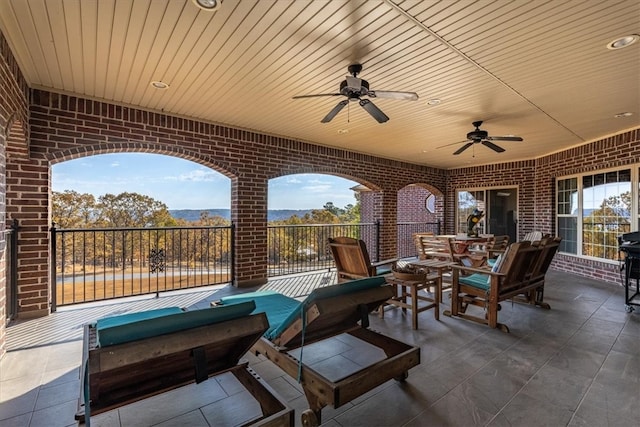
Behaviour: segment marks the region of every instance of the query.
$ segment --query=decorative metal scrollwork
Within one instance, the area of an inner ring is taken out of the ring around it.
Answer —
[[[150,268],[150,273],[157,273],[165,271],[166,263],[166,255],[164,249],[159,249],[154,248],[150,250],[149,260]]]

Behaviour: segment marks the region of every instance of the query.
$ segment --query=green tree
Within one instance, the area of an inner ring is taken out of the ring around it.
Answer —
[[[57,228],[86,228],[90,227],[94,224],[96,217],[96,202],[95,197],[91,194],[84,193],[82,194],[72,190],[66,190],[63,192],[52,192],[52,221],[56,224]]]
[[[345,206],[344,212],[340,217],[341,222],[346,223],[359,223],[361,219],[360,201],[358,201],[355,205],[349,204]]]
[[[97,216],[100,220],[103,226],[115,228],[129,227],[133,228],[152,227],[167,227],[176,225],[176,221],[170,214],[166,205],[162,202],[156,200],[148,196],[135,193],[124,192],[117,195],[110,194],[106,194],[98,198],[98,212]]]
[[[604,200],[598,209],[593,210],[589,215],[583,218],[583,253],[586,255],[614,260],[618,258],[618,247],[617,238],[619,234],[625,233],[630,230],[631,219],[630,215],[631,209],[631,192],[624,192],[619,195],[611,196]]]
[[[333,214],[338,217],[342,214],[344,213],[344,209],[342,209],[334,205],[333,202],[327,202],[323,207],[323,209]]]
[[[196,225],[205,226],[226,226],[230,225],[230,221],[226,219],[221,216],[217,215],[212,216],[208,211],[200,211],[200,220],[196,221]]]

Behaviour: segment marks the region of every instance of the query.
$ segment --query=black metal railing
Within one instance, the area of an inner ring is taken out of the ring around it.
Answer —
[[[415,245],[412,236],[415,233],[431,232],[437,235],[441,234],[441,224],[439,220],[438,222],[405,222],[397,224],[397,254],[398,258],[414,257],[417,253]]]
[[[18,276],[17,263],[18,239],[18,221],[14,220],[5,231],[4,241],[5,265],[5,277],[6,291],[5,300],[6,308],[5,306],[6,319],[10,321],[17,315],[18,297],[17,280]]]
[[[374,261],[379,259],[379,237],[380,223],[358,223],[358,224],[276,225],[268,225],[268,276],[278,276],[332,268],[334,264],[332,256],[328,246],[328,237],[345,236],[361,239],[366,242],[370,257]]]
[[[58,229],[53,226],[51,230],[52,283],[56,284],[52,296],[52,311],[57,306],[204,286],[233,282],[234,248],[234,227],[194,227],[95,229]],[[347,236],[365,240],[372,262],[380,259],[380,222],[376,223],[297,225],[268,225],[267,230],[268,265],[267,272],[269,277],[315,271],[335,267],[328,245],[328,237]],[[397,223],[398,258],[412,257],[417,255],[411,234],[418,232],[440,233],[440,223]]]
[[[58,306],[93,301],[197,287],[206,285],[227,283],[233,280],[232,267],[232,227],[194,227],[91,229],[56,229],[54,225],[51,229],[52,282],[56,284],[52,296],[52,311]]]

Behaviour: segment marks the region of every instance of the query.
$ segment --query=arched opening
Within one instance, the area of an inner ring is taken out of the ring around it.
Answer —
[[[52,294],[53,307],[61,305],[226,283],[232,280],[232,261],[230,209],[231,179],[212,169],[182,158],[150,153],[112,153],[86,156],[52,165],[52,221],[55,225],[51,230],[52,247],[51,262],[55,267],[55,290]]]
[[[161,154],[127,152],[127,153],[96,154],[53,164],[51,186],[53,192],[62,192],[66,190],[72,190],[82,194],[92,194],[96,199],[105,194],[119,194],[125,192],[135,193],[147,196],[164,203],[169,210],[178,213],[177,219],[195,220],[200,211],[220,211],[228,219],[231,200],[231,180],[208,165],[202,165],[192,160]]]
[[[340,176],[314,173],[300,173],[270,179],[268,189],[268,274],[271,276],[332,268],[333,261],[327,245],[327,238],[341,235],[363,238],[374,251],[377,246],[375,225],[364,220],[370,213],[362,211],[362,191],[366,187],[352,180]]]
[[[423,183],[417,183],[408,185],[400,189],[397,194],[398,251],[398,256],[402,258],[416,256],[416,250],[412,236],[415,233],[420,233],[429,232],[440,235],[443,231],[444,217],[444,198],[442,192],[431,185]]]

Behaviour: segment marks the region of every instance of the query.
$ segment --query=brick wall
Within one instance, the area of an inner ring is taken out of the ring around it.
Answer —
[[[556,234],[555,213],[555,178],[568,175],[619,167],[640,162],[640,128],[551,155],[532,160],[458,169],[447,171],[446,216],[446,229],[448,233],[454,233],[455,191],[459,189],[482,187],[518,186],[519,222],[519,238],[523,237],[527,232],[536,230],[551,234]],[[620,283],[619,269],[616,263],[588,260],[572,255],[560,254],[554,259],[553,268],[613,283]]]
[[[398,222],[436,222],[443,219],[442,213],[442,209],[438,210],[438,207],[442,207],[443,203],[443,197],[441,192],[433,188],[429,189],[425,188],[427,184],[421,185],[411,185],[403,188],[398,191],[398,205],[397,218]],[[436,210],[433,214],[427,210],[425,206],[425,201],[432,193],[436,198]]]
[[[555,232],[555,195],[554,178],[561,176],[585,173],[611,168],[616,168],[640,162],[640,128],[639,128],[581,146],[538,159],[536,170],[536,179],[534,215],[543,232]],[[575,256],[559,254],[554,261],[553,268],[575,273],[584,276],[613,283],[620,283],[620,273],[617,264],[582,259]]]
[[[429,182],[441,187],[445,184],[442,170],[331,148],[161,114],[42,91],[34,90],[32,95],[30,127],[30,156],[22,163],[16,162],[13,184],[21,191],[11,194],[21,200],[29,200],[29,207],[22,204],[15,215],[36,215],[28,225],[21,224],[31,238],[30,247],[34,267],[42,268],[31,278],[36,286],[46,281],[48,266],[45,260],[49,220],[48,203],[49,188],[48,176],[50,164],[90,155],[114,152],[138,152],[161,153],[192,160],[222,173],[231,178],[231,218],[236,226],[235,253],[237,286],[248,286],[266,282],[266,220],[268,179],[298,173],[327,173],[346,177],[376,190],[377,197],[372,218],[382,222],[381,239],[381,257],[395,256],[396,214],[397,190],[415,182]],[[40,295],[35,295],[20,304],[22,311],[42,309]],[[36,198],[46,194],[46,201]]]
[[[395,256],[397,212],[406,215],[403,195],[420,191],[406,186],[419,183],[429,190],[444,189],[436,205],[445,221],[443,233],[454,233],[455,189],[483,186],[519,186],[519,237],[534,229],[550,233],[555,232],[553,179],[557,176],[637,162],[640,156],[638,129],[539,159],[490,165],[446,171],[232,128],[153,112],[37,90],[29,91],[4,40],[0,34],[0,115],[1,141],[0,164],[6,163],[6,188],[0,187],[0,209],[7,212],[8,218],[19,220],[21,226],[18,264],[19,315],[27,317],[48,313],[50,293],[49,287],[48,230],[50,223],[50,166],[55,163],[96,154],[119,152],[141,152],[166,154],[191,160],[222,173],[231,179],[232,217],[238,234],[235,242],[237,286],[248,286],[266,281],[266,230],[267,184],[269,179],[295,173],[328,173],[349,178],[374,190],[363,199],[364,221],[381,221],[381,259]],[[554,267],[617,283],[614,266],[604,262],[596,262],[563,255],[558,257]],[[0,321],[0,355],[4,351],[5,323]],[[6,297],[4,274],[0,274],[0,302]],[[5,226],[3,214],[1,228]],[[0,244],[5,247],[2,235]]]
[[[6,353],[6,337],[7,299],[6,263],[7,257],[7,247],[6,236],[4,232],[6,225],[8,197],[7,190],[8,171],[6,165],[8,157],[24,156],[27,152],[25,127],[27,123],[28,111],[27,105],[28,95],[28,88],[5,39],[2,33],[0,33],[0,359]]]

